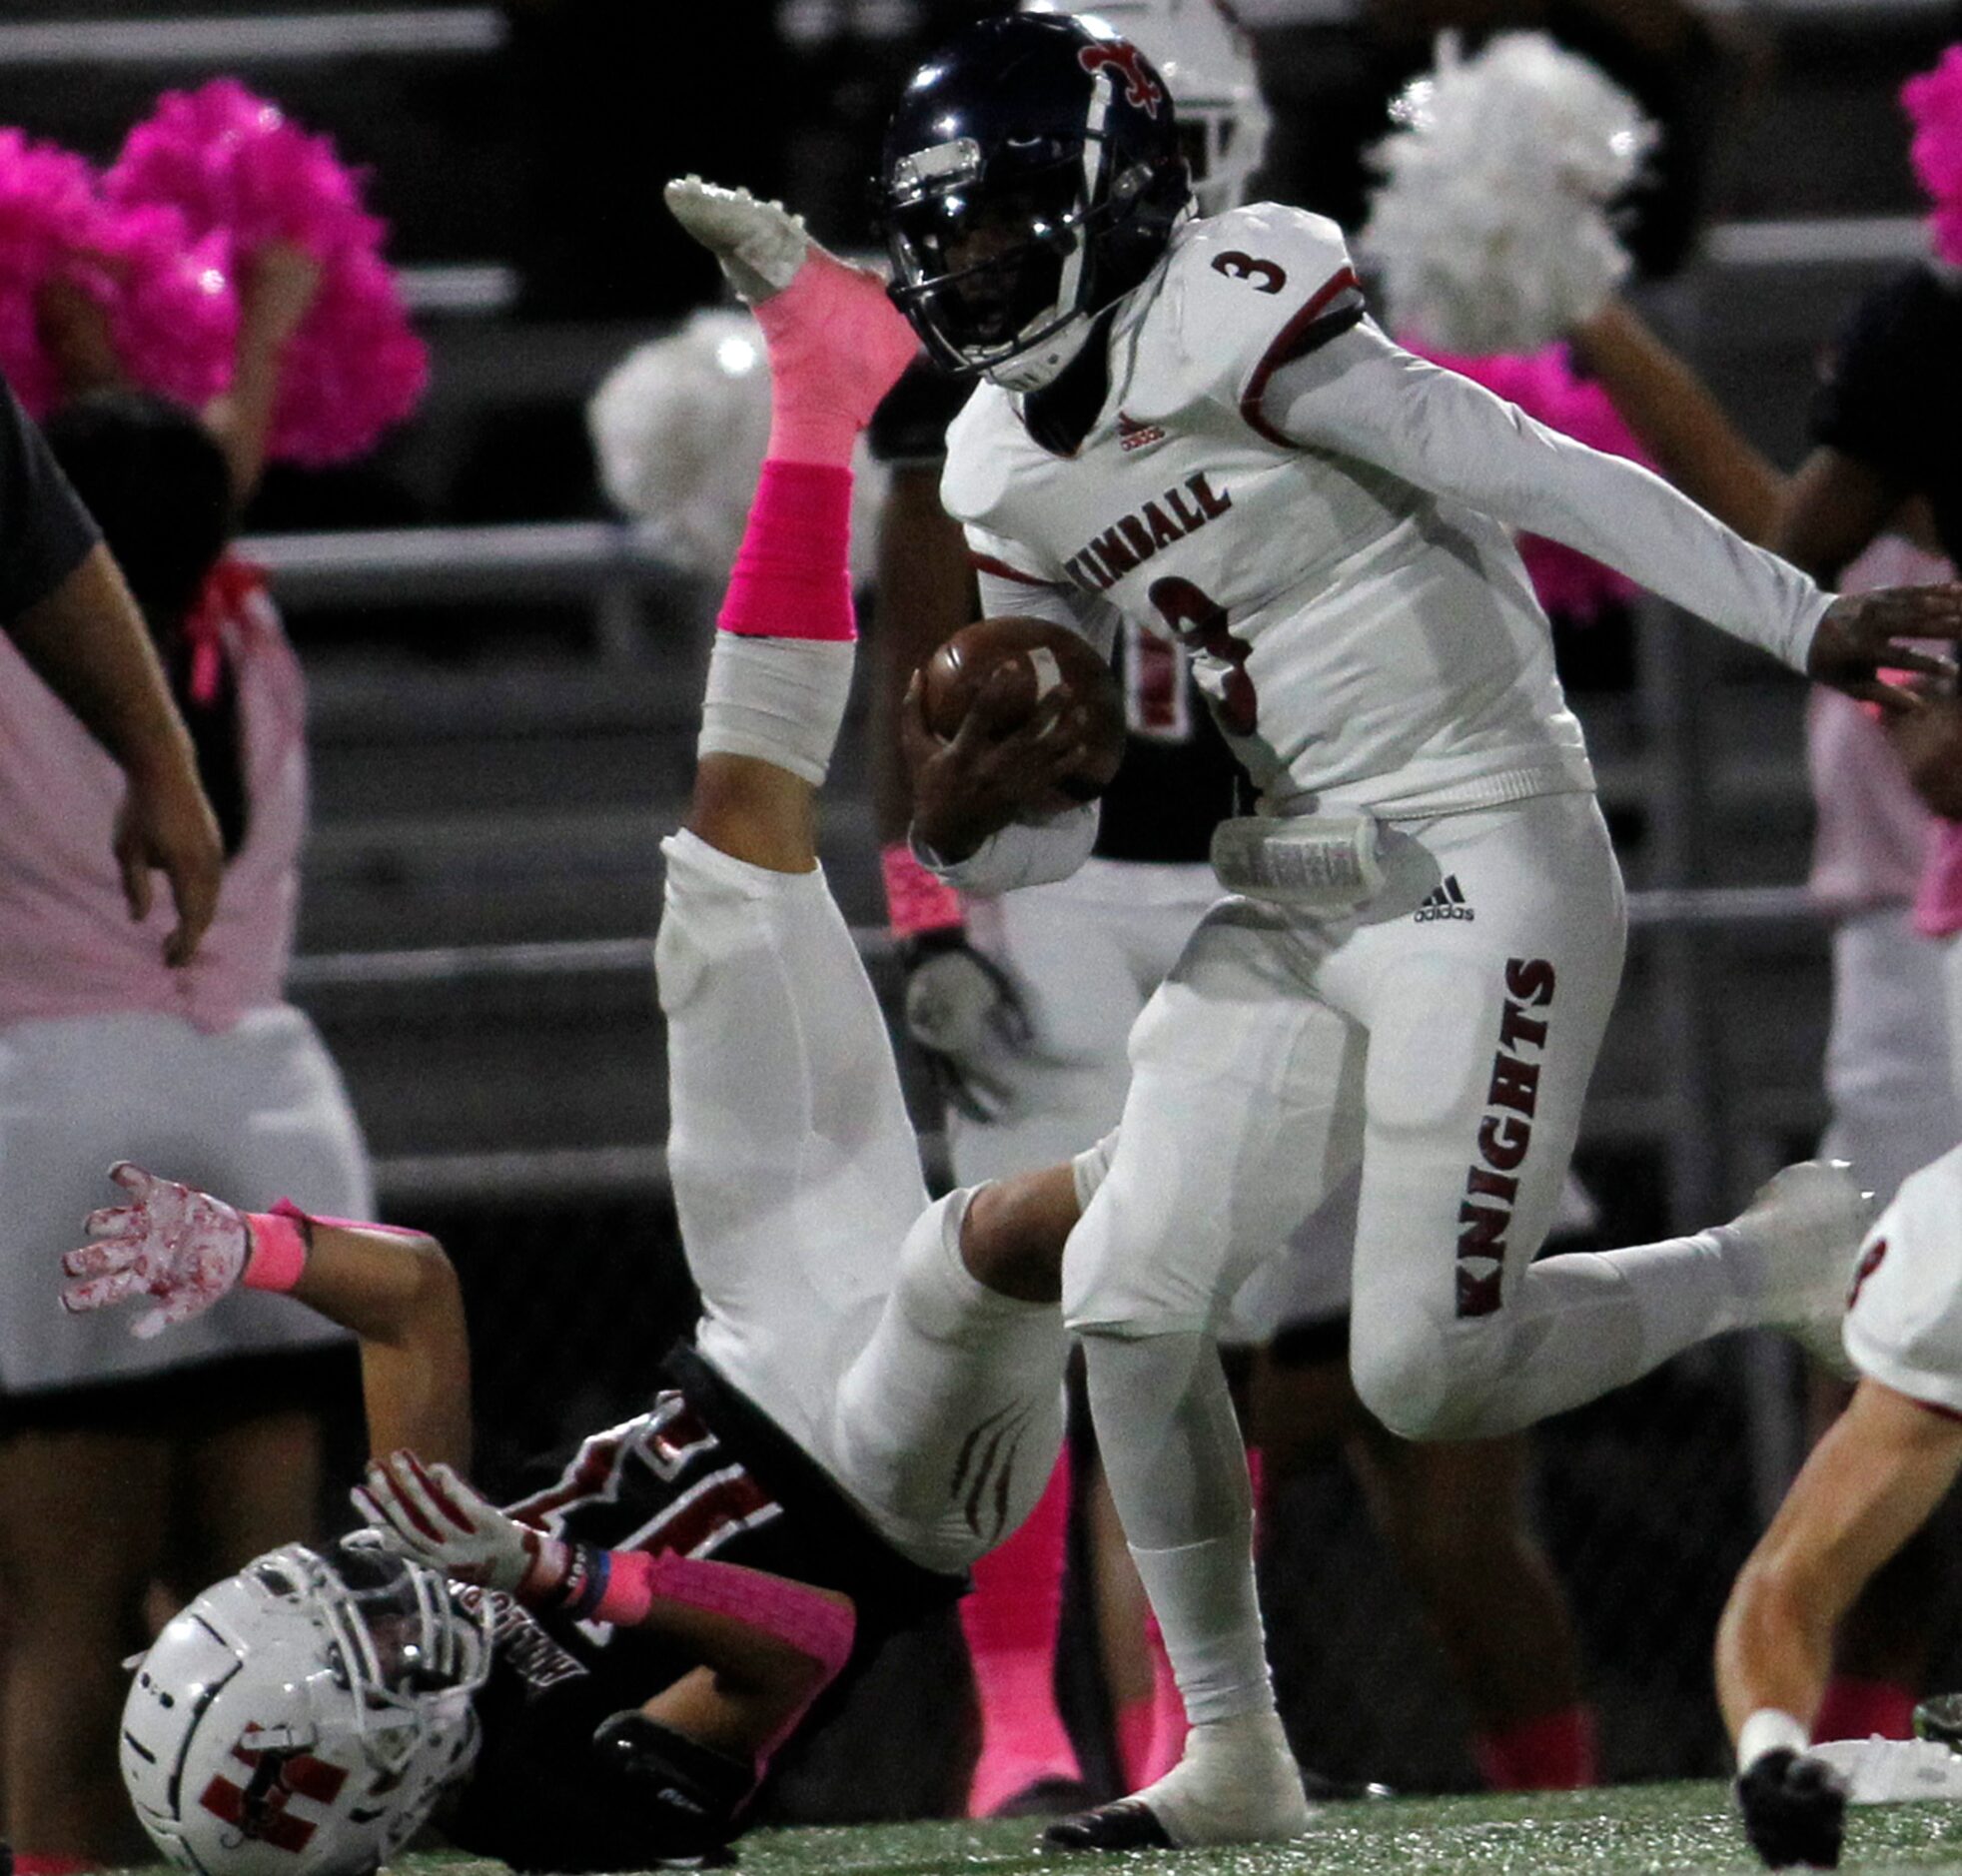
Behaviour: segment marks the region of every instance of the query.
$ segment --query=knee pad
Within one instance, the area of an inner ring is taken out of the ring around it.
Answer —
[[[902,1242],[892,1295],[906,1319],[918,1334],[933,1342],[955,1342],[970,1332],[977,1317],[992,1314],[989,1305],[996,1301],[965,1268],[959,1246],[962,1227],[974,1189],[964,1187],[936,1201],[915,1220]]]
[[[1350,1358],[1353,1381],[1360,1401],[1391,1432],[1409,1440],[1470,1439],[1482,1435],[1509,1338],[1503,1316],[1443,1323],[1427,1310],[1408,1305],[1394,1313],[1359,1310],[1352,1320]]]

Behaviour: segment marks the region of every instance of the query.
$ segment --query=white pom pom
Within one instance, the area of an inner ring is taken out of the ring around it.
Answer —
[[[1440,349],[1480,356],[1538,350],[1595,312],[1629,270],[1629,260],[1607,219],[1607,205],[1635,179],[1658,134],[1629,96],[1586,62],[1536,33],[1499,35],[1474,57],[1460,61],[1450,35],[1441,38],[1438,70],[1408,87],[1392,113],[1403,125],[1370,153],[1384,178],[1360,244],[1382,272],[1393,327]]]
[[[740,310],[697,311],[678,331],[638,347],[613,368],[587,404],[587,423],[606,494],[623,512],[647,522],[656,550],[682,569],[713,580],[725,576],[736,555],[766,446],[770,419],[770,382],[762,338],[751,316]],[[887,477],[861,442],[853,465],[852,557],[855,578],[870,573],[876,518]]]

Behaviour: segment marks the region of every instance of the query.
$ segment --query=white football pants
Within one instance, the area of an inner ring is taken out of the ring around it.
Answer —
[[[669,1163],[684,1249],[703,1302],[698,1349],[843,1486],[895,1548],[926,1567],[956,1571],[999,1543],[1023,1520],[1046,1484],[1061,1442],[1065,1338],[1056,1306],[1021,1304],[986,1290],[965,1271],[958,1250],[967,1192],[929,1205],[883,1015],[822,873],[786,874],[749,866],[683,831],[663,843],[668,872],[656,956],[670,1077]]]
[[[1553,1218],[1623,958],[1625,923],[1619,873],[1592,795],[1564,794],[1385,830],[1386,885],[1370,904],[1339,918],[1313,918],[1240,897],[1216,905],[1132,1033],[1133,1081],[1109,1173],[1067,1250],[1064,1312],[1072,1330],[1126,1337],[1217,1333],[1225,1303],[1360,1164],[1361,1184],[1354,1266],[1352,1361],[1361,1397],[1394,1429],[1413,1436],[1465,1436],[1508,1430],[1630,1380],[1653,1343],[1640,1301],[1608,1257],[1557,1258],[1529,1268]]]

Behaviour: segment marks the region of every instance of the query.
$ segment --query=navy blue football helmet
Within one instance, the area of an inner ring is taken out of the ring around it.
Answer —
[[[1169,94],[1157,72],[1134,45],[1094,18],[1019,13],[970,26],[914,72],[888,130],[876,193],[895,275],[891,294],[937,363],[950,370],[979,373],[1013,391],[1032,391],[1050,382],[1079,352],[1096,316],[1150,276],[1193,197]]]

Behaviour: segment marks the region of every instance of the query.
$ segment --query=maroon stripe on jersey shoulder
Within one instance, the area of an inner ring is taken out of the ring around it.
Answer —
[[[1260,409],[1268,382],[1282,366],[1310,354],[1356,324],[1362,316],[1361,306],[1330,313],[1331,304],[1346,292],[1361,295],[1361,285],[1353,268],[1343,268],[1327,282],[1287,322],[1257,366],[1241,399],[1241,414],[1252,429],[1281,447],[1294,447],[1291,440],[1267,423]]]
[[[1050,589],[1061,589],[1060,583],[1040,578],[993,556],[970,551],[969,563],[975,570],[1029,585]]]

